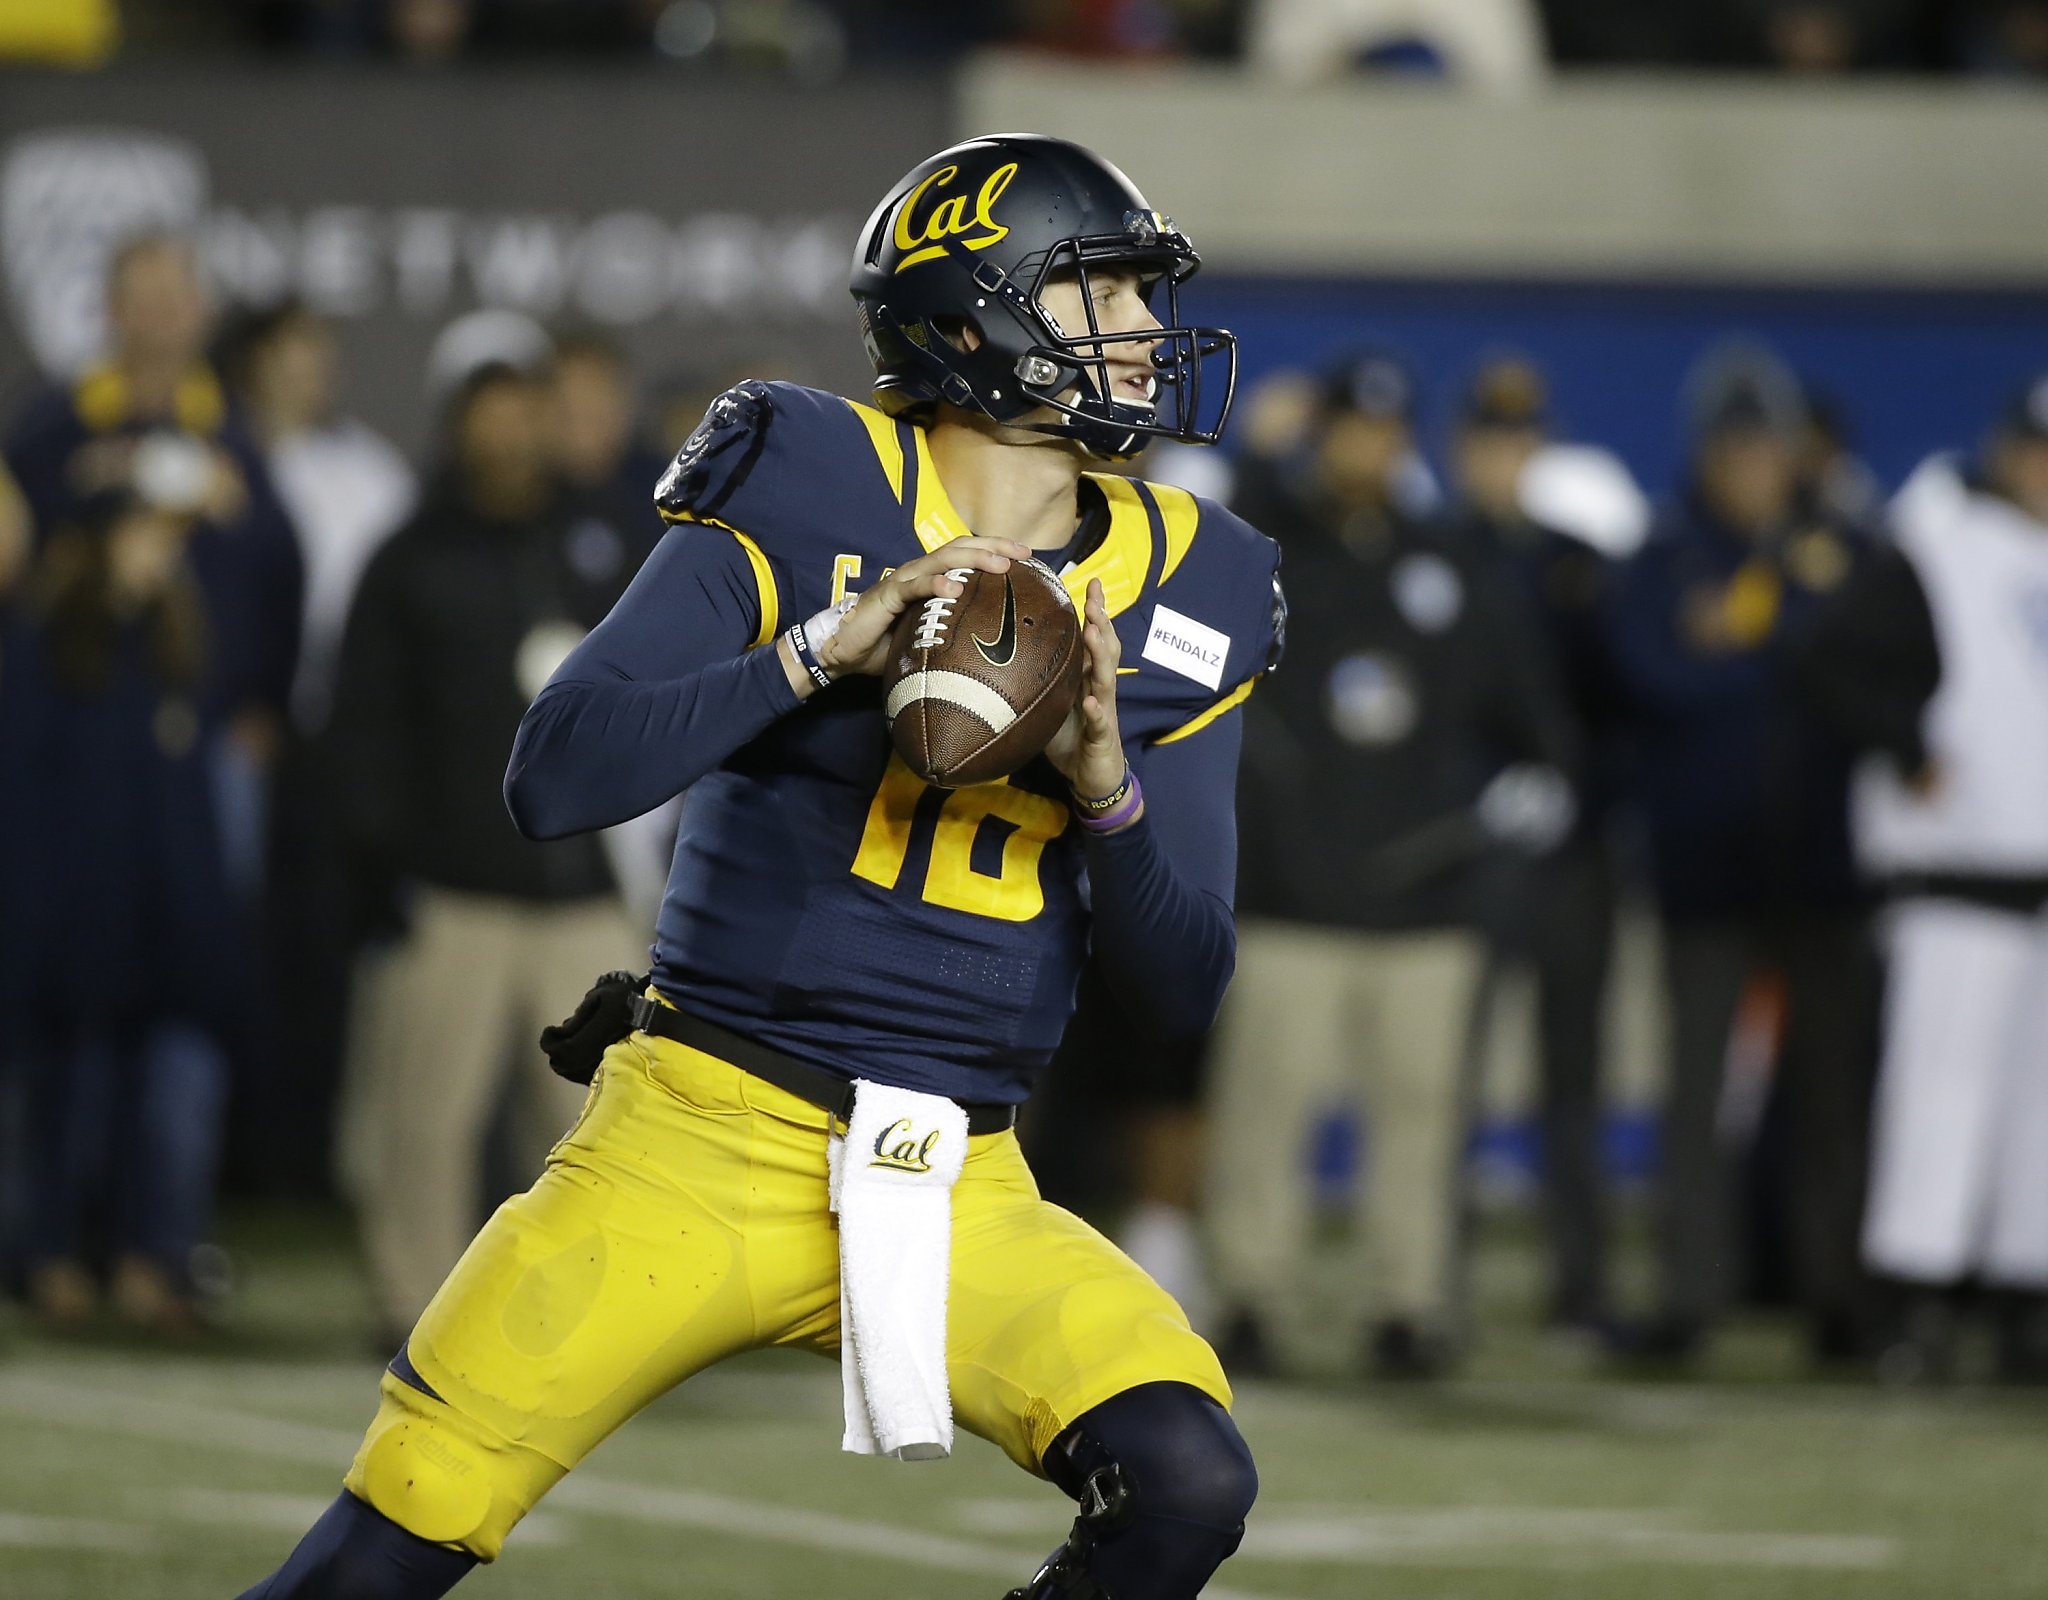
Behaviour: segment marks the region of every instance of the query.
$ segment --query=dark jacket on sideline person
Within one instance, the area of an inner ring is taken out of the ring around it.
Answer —
[[[1723,523],[1694,495],[1666,509],[1643,547],[1621,568],[1608,614],[1610,646],[1629,714],[1629,783],[1647,824],[1655,885],[1666,916],[1705,919],[1791,909],[1850,909],[1862,898],[1850,843],[1847,795],[1854,748],[1796,689],[1792,665],[1833,598],[1875,548],[1867,537],[1821,523],[1793,522],[1784,532],[1754,542]],[[1708,649],[1693,639],[1694,616],[1735,579],[1738,643]]]
[[[175,585],[171,604],[113,621],[75,578],[62,586],[70,593],[49,606],[51,554],[69,569],[95,535],[69,526],[0,614],[0,926],[0,1034],[90,1016],[109,1028],[175,1018],[230,1032],[247,1000],[251,953],[246,925],[228,876],[213,771],[225,729],[221,668],[208,643],[219,632],[196,580]],[[180,647],[164,649],[165,616],[174,607]]]
[[[124,388],[113,368],[97,368],[69,386],[54,386],[33,397],[8,431],[4,455],[32,514],[38,543],[83,504],[81,460],[99,447],[135,441],[152,432],[181,432],[221,450],[233,463],[247,492],[241,514],[225,524],[201,518],[190,541],[191,566],[205,592],[214,638],[207,693],[230,710],[257,709],[284,715],[299,647],[303,571],[296,534],[259,450],[210,371],[198,367],[179,387],[175,417],[161,424],[132,414]]]
[[[377,552],[366,572],[350,613],[339,666],[327,751],[348,846],[368,880],[381,890],[411,879],[456,890],[541,902],[558,902],[609,893],[614,878],[599,838],[587,835],[538,845],[521,837],[505,807],[500,786],[522,715],[561,657],[609,610],[635,569],[624,543],[577,539],[575,522],[558,506],[531,520],[507,522],[485,517],[446,479],[434,487],[412,519]]]
[[[1508,583],[1485,552],[1441,528],[1396,513],[1341,537],[1306,506],[1289,515],[1266,511],[1266,527],[1282,542],[1289,611],[1287,658],[1247,702],[1245,750],[1240,781],[1240,910],[1291,920],[1357,928],[1413,929],[1478,925],[1500,849],[1474,810],[1488,782],[1510,763],[1538,763],[1569,773],[1576,765],[1575,741],[1543,645]]]

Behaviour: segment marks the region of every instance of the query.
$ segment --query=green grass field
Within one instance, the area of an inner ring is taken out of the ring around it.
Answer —
[[[1365,1387],[1335,1375],[1333,1348],[1300,1340],[1313,1379],[1245,1389],[1238,1409],[1265,1485],[1244,1549],[1207,1593],[1242,1600],[1777,1600],[2035,1600],[2048,1593],[2048,1402],[1988,1388],[1909,1396],[1800,1380],[1783,1330],[1745,1324],[1721,1342],[1705,1381],[1677,1384],[1599,1380],[1533,1331],[1527,1249],[1496,1236],[1481,1261],[1488,1334],[1466,1379],[1425,1391]],[[0,1600],[226,1600],[271,1567],[329,1498],[373,1401],[376,1370],[349,1250],[335,1218],[242,1218],[229,1232],[245,1278],[230,1331],[176,1356],[108,1338],[57,1345],[11,1323],[0,1336]],[[972,1438],[950,1462],[899,1466],[839,1454],[837,1373],[815,1359],[762,1357],[704,1375],[621,1431],[516,1533],[504,1559],[458,1591],[515,1600],[997,1600],[1065,1531],[1065,1502]]]

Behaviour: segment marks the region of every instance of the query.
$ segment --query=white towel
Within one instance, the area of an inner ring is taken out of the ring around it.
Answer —
[[[915,1460],[949,1456],[954,1433],[946,1366],[946,1339],[951,1229],[951,1190],[963,1167],[968,1136],[965,1110],[947,1098],[857,1080],[852,1120],[845,1135],[834,1134],[829,1145],[831,1206],[839,1216],[841,1351],[845,1451]]]

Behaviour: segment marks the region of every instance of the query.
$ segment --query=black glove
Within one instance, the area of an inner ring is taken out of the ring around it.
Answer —
[[[567,1020],[541,1030],[539,1044],[554,1072],[571,1082],[589,1085],[607,1049],[633,1032],[632,1001],[645,989],[650,977],[614,970],[599,977]]]

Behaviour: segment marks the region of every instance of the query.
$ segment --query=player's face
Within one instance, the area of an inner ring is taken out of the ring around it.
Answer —
[[[1104,335],[1153,333],[1163,327],[1144,300],[1144,280],[1134,268],[1089,268],[1085,282],[1077,275],[1060,275],[1049,280],[1040,290],[1040,306],[1058,329],[1070,339],[1089,336],[1091,311],[1094,331]],[[1151,359],[1160,341],[1140,337],[1102,345],[1113,398],[1120,403],[1150,408],[1157,397],[1157,379]]]

